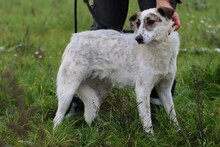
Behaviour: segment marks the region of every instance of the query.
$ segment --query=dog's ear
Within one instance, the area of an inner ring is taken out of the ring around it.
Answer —
[[[140,13],[137,13],[133,14],[129,19],[131,29],[132,28],[137,27],[138,28],[140,24],[140,20],[138,18],[140,15]]]
[[[156,9],[158,10],[157,11],[163,16],[169,18],[167,19],[172,19],[172,17],[175,11],[174,9],[166,7],[160,7]]]

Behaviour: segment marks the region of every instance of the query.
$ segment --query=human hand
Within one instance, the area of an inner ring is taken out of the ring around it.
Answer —
[[[173,15],[172,19],[174,23],[174,25],[173,26],[175,31],[179,29],[181,27],[181,23],[180,18],[177,12],[175,11]],[[171,4],[170,4],[169,0],[157,0],[156,2],[157,8],[160,7],[165,7],[172,8]]]
[[[181,22],[179,16],[177,12],[174,12],[172,19],[174,23],[174,25],[173,26],[175,31],[178,30],[181,26]]]

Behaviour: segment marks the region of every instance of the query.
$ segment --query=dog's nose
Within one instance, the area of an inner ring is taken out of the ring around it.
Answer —
[[[143,36],[142,35],[138,35],[138,37],[137,35],[135,39],[139,44],[143,44],[144,43],[143,40]]]

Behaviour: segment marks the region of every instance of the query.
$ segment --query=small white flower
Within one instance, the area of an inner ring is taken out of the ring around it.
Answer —
[[[39,51],[37,51],[36,50],[35,55],[38,55],[39,53]]]
[[[220,53],[220,48],[217,48],[214,50]]]
[[[207,28],[212,28],[212,25],[208,25]]]
[[[0,51],[4,51],[6,48],[4,46],[0,46]]]
[[[199,22],[203,24],[204,22],[204,20],[199,20],[201,21]]]

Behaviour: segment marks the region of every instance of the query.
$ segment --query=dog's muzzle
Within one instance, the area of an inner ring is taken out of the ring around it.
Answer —
[[[135,39],[139,44],[143,44],[144,43],[143,38],[143,36],[142,35],[138,35],[138,37],[137,35]]]

